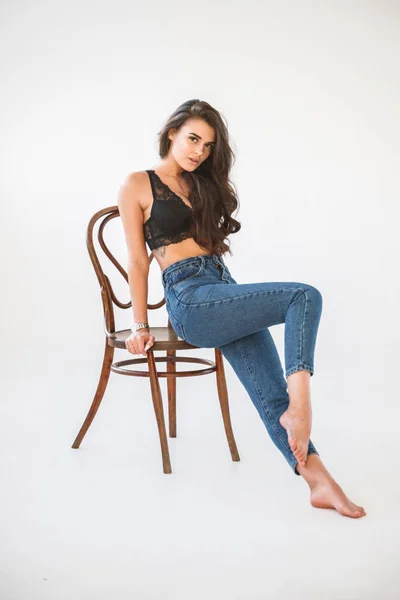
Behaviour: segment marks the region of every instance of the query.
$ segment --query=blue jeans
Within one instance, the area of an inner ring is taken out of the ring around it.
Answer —
[[[289,403],[287,384],[275,344],[268,328],[285,322],[285,377],[303,369],[314,374],[314,354],[317,334],[322,308],[322,295],[316,288],[308,284],[292,282],[266,282],[238,284],[233,278],[222,258],[216,255],[203,255],[180,260],[168,266],[162,273],[167,312],[173,328],[179,337],[198,347],[218,348],[230,364],[253,402],[272,440],[297,475],[296,465],[297,461],[289,445],[286,431],[279,422],[279,418],[288,407]],[[310,439],[308,454],[319,454]]]

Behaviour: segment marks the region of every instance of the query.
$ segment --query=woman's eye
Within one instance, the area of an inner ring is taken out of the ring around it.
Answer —
[[[192,141],[198,142],[196,141],[198,141],[197,138],[195,138],[191,136],[189,136],[189,139]],[[214,147],[211,145],[206,146],[211,150]]]

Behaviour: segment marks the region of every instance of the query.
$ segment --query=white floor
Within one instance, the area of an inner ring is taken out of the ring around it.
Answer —
[[[97,379],[65,365],[55,375],[13,376],[1,407],[1,549],[0,596],[2,600],[110,600],[182,599],[187,600],[298,600],[394,600],[400,598],[399,523],[400,493],[396,425],[388,421],[388,431],[384,430],[385,415],[377,411],[376,428],[354,418],[340,422],[346,399],[336,409],[333,389],[320,373],[313,381],[314,424],[312,438],[328,468],[352,500],[366,507],[367,516],[358,520],[346,518],[331,510],[314,509],[309,503],[307,486],[301,477],[296,477],[270,439],[261,420],[230,367],[226,366],[233,426],[241,461],[232,463],[222,424],[213,375],[178,381],[178,438],[169,440],[173,474],[162,473],[160,447],[147,379],[111,376],[103,403],[79,450],[70,447],[87,412]],[[356,415],[357,402],[353,396],[352,411]],[[93,360],[88,367],[91,373],[96,370]]]

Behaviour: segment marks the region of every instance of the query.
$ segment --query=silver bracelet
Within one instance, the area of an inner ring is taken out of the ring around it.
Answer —
[[[134,323],[131,328],[131,332],[134,333],[140,329],[145,328],[150,329],[150,328],[148,323]]]

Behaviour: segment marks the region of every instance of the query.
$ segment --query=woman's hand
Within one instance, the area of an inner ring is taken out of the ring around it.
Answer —
[[[150,332],[146,330],[138,330],[137,332],[133,333],[126,339],[125,344],[128,351],[133,354],[141,354],[145,356],[148,349],[154,344],[155,340],[154,336]]]

